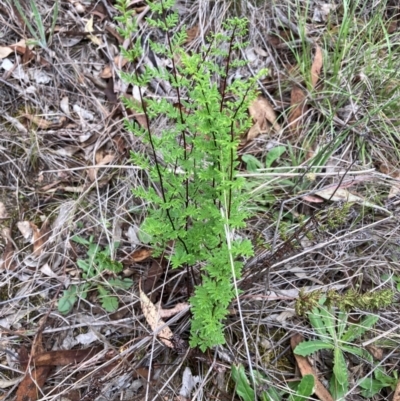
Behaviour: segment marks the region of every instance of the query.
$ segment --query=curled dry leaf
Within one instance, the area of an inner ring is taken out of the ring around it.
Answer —
[[[33,254],[37,257],[43,252],[45,243],[47,242],[49,238],[51,233],[51,229],[48,223],[46,221],[42,226],[40,230],[34,225],[32,223],[33,233]]]
[[[306,97],[305,93],[302,88],[296,85],[292,88],[291,95],[291,109],[288,120],[291,133],[296,133],[302,122],[302,116],[307,112],[308,108],[305,101]]]
[[[373,345],[370,345],[366,346],[367,351],[374,357],[375,360],[382,361],[384,356],[383,348],[377,347]]]
[[[124,58],[120,55],[119,55],[115,57],[113,61],[115,66],[120,69],[125,66],[128,61],[128,59]],[[113,66],[109,65],[105,67],[99,76],[101,77],[99,78],[106,79],[111,78],[113,75],[112,71],[112,67]]]
[[[247,135],[247,140],[253,139],[260,134],[270,133],[271,129],[280,132],[281,128],[277,121],[277,117],[275,112],[272,106],[268,100],[262,96],[258,96],[252,103],[249,107],[249,113],[254,121],[254,125],[250,129]]]
[[[151,328],[165,345],[170,348],[174,348],[173,343],[169,339],[173,337],[173,333],[169,327],[165,323],[161,318],[159,309],[153,304],[144,292],[140,289],[140,297],[142,310],[147,322]]]
[[[103,152],[97,152],[95,158],[96,158],[96,162],[98,166],[102,166],[106,165],[110,163],[114,160],[116,154],[112,153],[104,155]],[[95,168],[89,168],[88,171],[88,175],[91,181],[94,182],[97,178],[97,176],[98,168],[93,167]]]
[[[8,57],[13,51],[10,47],[6,46],[0,46],[0,59],[2,59]]]
[[[302,118],[307,111],[308,107],[306,103],[306,94],[304,90],[298,85],[294,85],[291,92],[291,109],[288,120],[291,133],[298,133],[300,127],[302,123]],[[319,78],[323,64],[323,56],[322,49],[316,44],[314,59],[311,68],[311,82],[312,88],[315,88]]]
[[[317,45],[316,47],[314,59],[311,69],[311,77],[312,87],[315,88],[319,78],[323,64],[323,56],[322,49]]]
[[[400,401],[400,379],[397,384],[396,388],[393,395],[392,401]]]
[[[295,358],[302,376],[309,374],[314,375],[314,387],[315,391],[314,392],[318,397],[322,401],[333,401],[333,398],[320,381],[306,357],[301,356],[294,353]],[[291,338],[290,344],[293,352],[297,345],[303,341],[303,337],[299,334],[294,334]]]
[[[188,29],[187,28],[186,33],[187,37],[184,43],[187,44],[191,42],[198,37],[200,32],[199,26],[198,24]]]

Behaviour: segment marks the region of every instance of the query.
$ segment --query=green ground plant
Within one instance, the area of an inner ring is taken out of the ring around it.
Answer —
[[[335,400],[340,400],[344,398],[349,388],[349,377],[345,358],[345,354],[348,353],[369,362],[373,365],[373,358],[367,351],[354,345],[354,341],[360,338],[364,333],[372,328],[375,323],[379,320],[378,316],[371,314],[363,318],[358,324],[350,323],[348,319],[349,315],[344,311],[334,312],[333,308],[320,306],[307,313],[308,318],[319,339],[305,341],[301,343],[294,349],[294,353],[303,356],[308,356],[315,352],[323,350],[330,350],[333,354],[333,373],[330,382],[330,392]]]
[[[97,291],[99,299],[103,308],[108,312],[113,312],[117,310],[118,306],[118,298],[112,294],[113,290],[122,289],[128,290],[134,282],[130,279],[126,278],[123,279],[116,277],[116,275],[122,271],[123,267],[122,263],[111,259],[111,248],[108,246],[103,249],[97,244],[93,242],[93,237],[87,240],[79,236],[76,236],[71,239],[80,244],[88,247],[87,253],[88,259],[77,259],[77,266],[83,271],[82,275],[83,283],[79,285],[71,285],[68,289],[64,291],[62,296],[58,302],[58,309],[60,313],[66,314],[70,312],[79,298],[86,299],[89,291]],[[105,278],[104,274],[115,276],[112,278]]]
[[[54,1],[54,3],[51,21],[51,26],[49,32],[49,36],[50,37],[46,38],[46,30],[44,24],[43,19],[40,13],[34,0],[30,0],[29,4],[32,12],[35,25],[31,24],[27,16],[27,12],[23,9],[19,0],[15,0],[10,3],[15,6],[29,31],[33,38],[31,41],[31,44],[38,45],[42,48],[46,49],[50,45],[58,15],[59,11],[59,4],[58,0]]]
[[[163,0],[159,2],[148,2],[153,17],[146,19],[149,25],[164,32],[166,36],[166,45],[150,41],[150,48],[160,57],[170,60],[172,68],[135,68],[132,73],[123,73],[122,77],[125,82],[139,89],[140,103],[124,98],[125,106],[143,114],[146,120],[146,129],[132,121],[126,121],[126,128],[148,146],[148,154],[132,153],[132,162],[141,167],[148,176],[150,185],[132,189],[134,194],[147,202],[147,216],[141,228],[151,238],[150,242],[157,254],[161,254],[172,244],[170,259],[173,268],[188,267],[201,266],[201,279],[191,276],[196,284],[194,295],[190,298],[192,317],[190,346],[199,346],[202,350],[225,342],[223,320],[228,312],[228,306],[236,294],[234,281],[240,277],[242,263],[237,259],[253,255],[250,241],[233,237],[233,230],[244,227],[248,213],[243,206],[245,199],[243,193],[244,179],[237,176],[239,135],[251,126],[247,112],[248,105],[256,96],[256,77],[248,81],[238,79],[228,84],[228,74],[230,69],[244,66],[244,61],[233,60],[233,53],[244,47],[247,21],[236,18],[227,20],[223,27],[223,32],[215,33],[208,38],[208,44],[198,52],[187,54],[183,48],[186,37],[185,28],[177,30],[178,16],[172,9],[174,0]],[[144,88],[155,78],[167,81],[175,91],[175,105],[164,98],[144,98]],[[117,19],[122,26],[119,33],[128,38],[137,30],[126,0],[118,0],[118,7],[121,15]],[[140,58],[142,53],[140,40],[129,50],[123,50],[124,57],[135,64]],[[168,123],[164,129],[158,130],[154,122],[159,115],[165,117]]]
[[[362,388],[361,393],[362,396],[368,399],[370,399],[380,392],[384,388],[390,388],[393,392],[397,385],[399,379],[396,371],[395,370],[393,376],[390,376],[383,371],[385,370],[378,366],[374,369],[373,376],[368,377],[361,380],[358,385]]]
[[[280,401],[284,399],[284,397],[289,401],[303,401],[312,395],[314,391],[314,377],[311,375],[305,375],[299,382],[294,384],[292,391],[288,390],[278,391],[272,387],[267,390],[261,390],[256,399],[256,393],[251,385],[249,380],[242,365],[234,366],[233,364],[232,369],[232,377],[236,384],[236,392],[239,396],[239,397],[245,401],[253,401],[257,399],[264,401]],[[262,385],[264,380],[260,374],[256,375],[255,385]],[[289,393],[288,397],[285,396]]]

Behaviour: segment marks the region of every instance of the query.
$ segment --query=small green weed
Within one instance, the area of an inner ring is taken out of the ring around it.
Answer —
[[[252,401],[256,400],[255,396],[256,394],[247,377],[243,365],[233,366],[232,368],[232,377],[236,384],[236,393],[245,401]],[[303,401],[312,395],[314,391],[314,377],[311,375],[305,375],[301,380],[293,386],[294,393],[290,393],[288,398],[285,398],[289,401]],[[263,390],[257,395],[257,399],[264,401],[281,401],[284,395],[290,391],[278,391],[272,387],[267,390]],[[263,379],[261,375],[256,372],[255,385],[263,385]]]
[[[49,39],[46,38],[46,30],[44,26],[43,20],[41,15],[34,0],[30,0],[30,5],[33,15],[35,23],[35,26],[32,26],[27,16],[27,12],[23,9],[19,0],[14,0],[11,4],[14,4],[30,33],[34,39],[31,42],[32,44],[37,45],[44,49],[48,48],[49,44],[51,43],[51,39],[53,35],[55,26],[57,20],[59,9],[59,0],[54,1],[53,11],[52,18],[52,23],[49,32]]]
[[[60,313],[66,314],[70,312],[79,298],[86,299],[88,292],[92,290],[97,290],[103,308],[108,312],[114,312],[118,307],[118,297],[111,295],[111,289],[128,289],[132,286],[133,281],[127,278],[121,279],[116,277],[105,279],[103,275],[106,274],[116,275],[121,272],[123,268],[122,263],[111,259],[111,251],[109,245],[103,249],[97,244],[93,242],[93,236],[89,240],[76,236],[71,239],[80,244],[88,247],[87,254],[88,258],[84,260],[80,259],[77,262],[78,267],[82,269],[82,277],[85,282],[79,285],[72,285],[65,291],[58,303],[58,309]]]
[[[391,280],[395,286],[397,291],[399,291],[400,293],[400,276],[396,275],[390,276],[387,274],[383,275],[382,275],[381,279],[385,281],[387,280]]]
[[[335,400],[343,399],[349,388],[349,379],[345,357],[345,353],[349,353],[365,360],[373,364],[373,357],[366,351],[352,344],[355,340],[359,338],[367,331],[378,321],[379,317],[371,314],[362,319],[359,324],[348,323],[348,312],[340,311],[335,315],[332,308],[320,306],[307,313],[309,320],[315,331],[319,339],[306,341],[302,342],[295,348],[294,353],[302,356],[307,356],[315,352],[322,350],[331,350],[333,354],[333,374],[330,383],[330,391]]]
[[[388,387],[392,390],[395,390],[399,379],[396,371],[393,372],[393,376],[387,375],[382,368],[378,366],[375,369],[373,373],[373,377],[368,377],[361,380],[358,385],[362,388],[361,395],[366,398],[370,399],[380,392],[384,388]]]

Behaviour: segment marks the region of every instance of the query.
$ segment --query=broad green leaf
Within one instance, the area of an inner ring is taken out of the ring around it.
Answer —
[[[299,385],[297,390],[296,395],[293,396],[293,400],[296,401],[303,401],[309,398],[314,392],[314,384],[315,386],[314,376],[310,374],[304,375]]]
[[[366,398],[370,399],[381,391],[381,389],[385,387],[379,380],[372,379],[371,377],[369,377],[362,379],[358,384],[358,386],[362,388],[361,395]]]
[[[102,299],[102,307],[108,312],[113,312],[117,310],[118,306],[118,301],[117,297],[111,296],[107,295],[109,296],[104,296]]]
[[[246,154],[242,156],[242,160],[246,165],[246,169],[250,172],[254,172],[258,170],[256,169],[263,168],[263,164],[255,157],[251,155],[247,154]]]
[[[109,278],[108,283],[111,287],[123,289],[127,290],[128,289],[133,285],[133,280],[132,280],[128,278],[120,279],[116,278],[114,279],[110,279]]]
[[[332,375],[332,376],[329,382],[329,390],[334,400],[346,401],[345,400],[345,396],[347,392],[347,390],[346,386],[340,385],[336,379],[335,375]]]
[[[76,263],[77,263],[78,267],[82,269],[84,272],[88,273],[90,269],[90,265],[86,260],[78,259]]]
[[[336,320],[333,312],[330,308],[329,310],[323,307],[319,309],[319,310],[326,329],[332,339],[336,339],[337,335],[336,334]]]
[[[294,353],[303,356],[307,356],[313,353],[323,349],[329,349],[333,350],[335,346],[331,343],[326,342],[321,340],[312,340],[310,341],[304,341],[299,344],[294,350]]]
[[[337,338],[341,339],[346,328],[348,319],[348,314],[344,311],[339,311],[337,319]]]
[[[393,387],[396,387],[398,379],[397,377],[390,376],[385,373],[384,369],[379,366],[375,368],[374,373],[375,378],[380,382],[386,387],[392,387],[392,389],[394,389]]]
[[[250,385],[247,377],[245,373],[243,365],[238,365],[237,368],[234,364],[232,367],[232,376],[236,384],[236,391],[239,396],[245,401],[254,401],[255,397],[255,394],[253,389]]]
[[[282,401],[282,397],[278,391],[274,388],[272,387],[262,392],[261,396],[261,400],[264,401]]]
[[[349,384],[348,379],[348,375],[347,366],[345,360],[344,355],[341,349],[337,347],[334,350],[334,362],[333,371],[336,379],[341,386],[347,389],[347,388]]]
[[[277,160],[286,150],[286,147],[284,146],[278,146],[273,148],[267,153],[267,154],[265,162],[266,168],[270,168],[273,162]]]
[[[58,302],[58,311],[63,314],[65,314],[69,313],[72,309],[77,300],[77,288],[75,285],[71,285],[67,290],[64,290],[63,295]]]
[[[90,245],[91,242],[82,237],[81,237],[77,235],[76,235],[72,237],[71,236],[71,240],[79,244],[84,245],[88,245],[86,246]]]
[[[320,337],[325,339],[329,342],[329,338],[328,333],[326,329],[325,324],[320,313],[320,311],[318,308],[314,308],[311,312],[308,313],[308,317],[310,321],[311,325],[312,325],[316,332]]]
[[[97,289],[101,297],[105,296],[109,296],[109,291],[101,285],[97,285]]]
[[[379,320],[379,316],[374,315],[370,315],[365,318],[361,320],[360,324],[352,324],[350,325],[348,330],[344,333],[341,339],[341,341],[345,342],[350,343],[357,338],[361,337],[364,333],[368,330]]]

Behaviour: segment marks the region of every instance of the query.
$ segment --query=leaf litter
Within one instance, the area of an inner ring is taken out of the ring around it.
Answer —
[[[176,322],[172,318],[189,307],[175,300],[188,298],[187,290],[191,285],[182,285],[181,273],[170,273],[167,260],[154,260],[150,249],[142,248],[139,237],[131,241],[130,226],[140,227],[140,205],[130,192],[131,187],[144,184],[144,176],[129,163],[129,149],[145,151],[143,145],[124,130],[121,119],[124,113],[117,96],[129,89],[121,85],[117,74],[132,67],[118,50],[119,39],[107,10],[70,0],[61,4],[52,42],[48,50],[29,44],[18,13],[2,13],[5,30],[0,47],[2,71],[0,90],[4,111],[1,117],[0,172],[0,205],[5,205],[6,213],[0,215],[2,227],[1,254],[1,313],[2,337],[19,338],[28,348],[41,326],[34,314],[43,315],[50,309],[49,300],[60,283],[67,288],[80,277],[75,260],[86,256],[78,246],[73,252],[69,240],[72,235],[92,236],[104,246],[115,241],[113,233],[119,220],[121,244],[115,254],[116,259],[124,262],[124,274],[138,282],[144,274],[143,295],[135,288],[119,293],[124,306],[114,315],[104,313],[96,299],[89,297],[69,315],[62,318],[53,313],[41,336],[35,339],[37,352],[31,350],[28,359],[40,361],[50,358],[64,369],[40,372],[38,365],[21,383],[18,395],[32,387],[32,396],[53,391],[47,398],[54,399],[77,387],[77,381],[88,390],[96,387],[91,381],[96,369],[113,378],[108,385],[100,381],[97,387],[107,390],[108,398],[124,393],[123,379],[128,383],[134,376],[123,376],[124,369],[145,365],[138,380],[143,385],[151,375],[152,386],[170,398],[163,381],[166,376],[176,393],[189,400],[195,392],[197,383],[205,388],[221,377],[218,357],[212,365],[204,355],[196,355],[196,364],[203,365],[192,377],[211,366],[212,380],[203,384],[195,382],[176,369],[175,345],[170,339],[188,329],[188,314]],[[253,120],[243,152],[260,157],[260,162],[284,180],[289,166],[285,162],[307,129],[305,120],[316,111],[307,91],[322,90],[321,70],[328,65],[323,59],[320,39],[312,39],[314,54],[309,77],[299,77],[298,84],[293,84],[285,77],[288,43],[296,29],[294,13],[286,17],[280,7],[280,13],[273,8],[252,17],[251,48],[245,53],[253,60],[252,67],[257,69],[261,60],[272,72],[264,88],[265,92],[250,107],[249,114]],[[393,249],[398,234],[396,221],[384,220],[385,228],[373,222],[365,220],[365,231],[376,230],[383,240],[367,241],[353,253],[351,241],[342,241],[340,248],[329,238],[320,238],[318,244],[302,249],[305,257],[282,262],[275,259],[272,298],[268,300],[278,313],[268,314],[262,309],[263,295],[255,285],[250,292],[242,295],[244,304],[259,312],[266,325],[271,352],[279,354],[282,334],[298,330],[298,324],[290,303],[308,277],[329,283],[333,274],[342,284],[342,290],[359,282],[359,274],[363,274],[363,285],[371,285],[368,274],[379,280],[379,272],[372,272],[367,250],[372,250],[374,266],[387,265],[386,255],[393,262],[398,255]],[[340,186],[336,191],[329,187],[338,177],[318,175],[315,181],[308,181],[303,170],[296,170],[298,181],[281,198],[275,186],[272,194],[277,202],[287,201],[284,205],[294,219],[300,209],[312,208],[319,198],[319,208],[351,202],[353,213],[360,213],[360,207],[372,210],[379,217],[396,204],[398,188],[396,173],[384,171],[373,173],[371,182],[354,182],[354,191]],[[215,29],[209,21],[222,21],[225,10],[214,7],[200,27],[196,12],[179,5],[188,18],[187,45],[190,52],[205,40],[202,34]],[[311,38],[313,22],[323,31],[329,19],[334,33],[336,13],[323,2],[315,2],[316,6],[310,11],[307,35]],[[274,225],[265,209],[249,226],[250,235],[267,236],[267,227]],[[112,349],[115,360],[107,366],[106,358],[100,358],[87,368],[79,355],[89,355],[94,348],[100,354],[105,347]],[[267,164],[270,137],[280,139],[273,147],[285,146],[286,152]],[[145,21],[148,10],[142,3],[132,2],[144,33],[150,33]],[[371,183],[386,195],[388,206],[365,194],[365,187]],[[242,338],[238,328],[239,319],[233,312],[230,318],[229,339]],[[74,349],[57,349],[68,331],[78,343],[69,345]],[[127,114],[143,127],[147,126],[143,115],[128,109]],[[340,269],[346,269],[346,276],[340,276],[330,258],[340,254]],[[50,15],[54,2],[40,2],[42,15]],[[147,95],[160,97],[162,82],[149,88]],[[99,337],[91,333],[88,315],[97,320]],[[4,390],[21,378],[9,367],[10,380]],[[241,350],[241,342],[230,344],[220,351]],[[383,312],[387,322],[398,323],[389,312]],[[244,80],[251,74],[243,68],[238,75]],[[134,102],[140,101],[134,88],[130,88]],[[245,317],[247,328],[256,337],[255,330]],[[13,339],[6,344],[11,350],[17,350]],[[157,335],[160,341],[153,342],[149,328]],[[333,127],[334,134],[345,128],[338,124]],[[16,391],[0,395],[11,400]],[[155,379],[153,373],[160,370],[162,381]],[[335,153],[338,164],[348,162]],[[318,268],[312,268],[310,262],[318,258]],[[82,367],[87,379],[78,378]],[[329,268],[329,277],[324,272],[324,262]],[[285,242],[279,237],[274,240],[278,245]],[[291,199],[292,195],[301,197],[301,202]],[[396,166],[399,162],[394,158],[389,165]],[[271,213],[278,219],[280,214],[274,209]],[[328,168],[327,162],[321,161],[321,168]],[[12,20],[5,22],[4,15],[9,15]],[[148,363],[148,354],[156,356]],[[162,327],[170,330],[160,335]],[[47,220],[51,231],[44,228]]]

